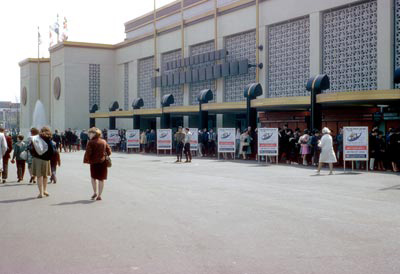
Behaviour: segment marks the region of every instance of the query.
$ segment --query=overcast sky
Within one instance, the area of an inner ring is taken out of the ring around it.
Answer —
[[[49,57],[49,25],[53,25],[59,13],[60,27],[65,16],[68,22],[68,30],[69,41],[92,42],[114,44],[120,42],[125,38],[124,23],[153,10],[153,0],[115,0],[111,1],[77,0],[60,1],[40,0],[35,1],[29,0],[22,0],[18,1],[4,1],[0,10],[0,32],[1,36],[0,67],[1,86],[0,93],[0,101],[19,101],[20,91],[20,73],[18,62],[28,57],[37,58],[37,27],[40,27],[42,42],[40,49],[40,57]],[[174,0],[156,0],[157,8],[173,1]]]

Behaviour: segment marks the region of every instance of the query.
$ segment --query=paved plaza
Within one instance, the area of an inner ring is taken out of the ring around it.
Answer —
[[[33,274],[81,273],[86,274],[136,273],[151,274],[325,274],[400,274],[400,176],[388,173],[361,173],[345,174],[339,169],[334,176],[328,176],[326,169],[321,176],[315,176],[314,169],[280,165],[265,166],[252,162],[196,159],[190,164],[175,164],[172,156],[113,154],[113,166],[110,171],[102,201],[93,202],[89,200],[92,193],[89,177],[89,166],[82,164],[83,153],[62,153],[62,166],[58,173],[59,184],[49,186],[50,198],[36,199],[38,187],[16,183],[15,166],[10,169],[11,182],[0,186],[0,274],[28,273]]]

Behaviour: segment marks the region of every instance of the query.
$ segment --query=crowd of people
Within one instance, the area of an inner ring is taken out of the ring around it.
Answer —
[[[94,192],[91,198],[93,200],[102,200],[101,195],[104,188],[104,182],[107,178],[107,169],[111,164],[110,156],[111,150],[108,144],[101,137],[101,131],[96,128],[91,128],[87,133],[85,129],[78,135],[76,131],[69,129],[60,134],[57,129],[53,134],[48,126],[40,129],[34,128],[30,128],[30,135],[26,138],[15,131],[7,132],[4,128],[0,128],[0,172],[1,182],[5,184],[8,178],[9,162],[16,165],[18,183],[23,182],[27,164],[30,177],[29,184],[37,184],[39,192],[38,198],[48,197],[50,194],[47,190],[48,183],[57,184],[57,167],[61,166],[61,159],[60,154],[64,149],[64,152],[70,152],[79,151],[81,147],[85,152],[83,162],[90,165],[91,180]]]

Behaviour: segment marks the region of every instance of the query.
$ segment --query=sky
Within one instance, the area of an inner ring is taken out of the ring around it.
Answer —
[[[41,35],[40,57],[49,57],[49,26],[54,24],[58,14],[61,28],[65,16],[68,23],[68,40],[71,41],[113,44],[123,41],[125,37],[124,28],[124,23],[153,10],[153,0],[115,0],[111,1],[99,0],[75,0],[61,1],[39,0],[35,1],[29,0],[21,0],[19,1],[4,1],[0,10],[0,32],[2,36],[0,46],[0,77],[1,81],[0,96],[0,101],[8,101],[19,102],[20,92],[20,69],[18,63],[27,58],[37,58],[37,42],[38,38],[37,29],[39,27]],[[156,8],[160,7],[174,0],[156,0]]]

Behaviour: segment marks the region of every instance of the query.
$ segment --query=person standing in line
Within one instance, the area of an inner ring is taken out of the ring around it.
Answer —
[[[140,140],[141,152],[144,153],[145,153],[145,150],[147,142],[147,138],[145,130],[144,129],[140,135]]]
[[[41,198],[51,196],[47,191],[47,186],[48,176],[51,176],[50,160],[53,154],[56,149],[51,140],[52,135],[51,130],[47,127],[43,127],[40,131],[39,135],[32,137],[32,142],[31,151],[33,158],[32,165],[33,175],[38,178],[38,184],[39,194],[36,198]]]
[[[156,136],[155,131],[156,130],[152,129],[151,128],[148,141],[149,143],[149,152],[152,153],[156,153]]]
[[[308,164],[307,157],[310,153],[309,141],[310,139],[309,132],[306,128],[304,131],[304,134],[300,137],[299,142],[301,146],[301,152],[303,163],[303,165],[307,166]]]
[[[57,150],[60,149],[61,143],[61,137],[57,129],[56,128],[54,135],[53,133],[53,138],[52,138],[56,145],[56,148]]]
[[[8,149],[7,145],[7,141],[5,136],[4,133],[4,129],[2,128],[0,128],[0,178],[2,177],[3,169],[3,157],[6,153]]]
[[[374,129],[371,133],[369,137],[369,158],[370,156],[369,163],[369,168],[372,172],[375,168],[375,161],[378,155],[379,151],[379,146],[378,133],[378,129]]]
[[[198,148],[197,150],[200,157],[203,157],[203,145],[202,140],[203,136],[202,136],[203,134],[201,129],[199,129],[198,132]]]
[[[2,170],[3,168],[2,177],[2,182],[3,184],[7,182],[6,181],[8,177],[8,166],[9,160],[11,157],[11,151],[13,150],[13,146],[12,137],[8,135],[6,131],[2,128],[0,131],[1,132],[4,134],[7,144],[7,150],[5,154],[3,156],[3,165]]]
[[[342,156],[343,158],[343,128],[340,128],[339,130],[339,134],[337,135],[335,139],[336,139],[337,149],[337,160],[338,160],[340,164],[340,160]]]
[[[236,129],[235,139],[235,143],[236,157],[237,158],[239,159],[240,155],[239,151],[240,149],[240,139],[241,133],[239,128]]]
[[[82,150],[86,150],[86,148],[88,141],[88,136],[86,130],[83,130],[80,135],[81,143]]]
[[[209,131],[209,135],[208,139],[209,145],[209,153],[212,157],[216,156],[216,152],[217,136],[213,129],[211,128]]]
[[[88,135],[90,140],[88,143],[85,153],[83,162],[90,165],[91,181],[94,193],[91,199],[94,200],[102,200],[102,194],[104,187],[104,181],[107,180],[108,170],[106,157],[111,156],[111,149],[109,145],[101,137],[101,133],[100,129],[94,127],[89,130]]]
[[[23,180],[25,172],[25,167],[27,158],[23,158],[21,157],[21,153],[23,152],[27,153],[26,150],[26,146],[24,142],[23,143],[24,136],[18,134],[17,141],[13,146],[13,156],[11,162],[12,163],[14,164],[16,160],[18,182],[24,181]]]
[[[383,171],[385,171],[384,158],[385,153],[386,149],[385,138],[383,137],[383,133],[382,131],[378,131],[378,139],[377,137],[378,143],[378,150],[376,158],[378,169],[378,170]]]
[[[320,148],[319,148],[318,144],[320,140],[320,133],[318,129],[314,129],[313,133],[310,140],[310,145],[312,160],[312,165],[317,166],[319,161]]]
[[[192,159],[191,151],[190,149],[191,143],[190,145],[192,138],[192,134],[189,129],[190,128],[185,128],[185,132],[184,147],[184,151],[187,164],[188,163],[190,163]]]
[[[66,151],[67,153],[67,143],[66,134],[67,133],[63,132],[61,134],[61,139],[60,154],[62,151],[63,148],[65,153]]]
[[[209,135],[206,128],[205,129],[204,127],[202,136],[203,152],[203,156],[208,156],[209,152]]]
[[[323,135],[321,139],[318,144],[318,145],[321,149],[321,154],[320,154],[318,167],[317,174],[319,175],[323,164],[327,163],[329,164],[329,168],[330,170],[329,175],[333,175],[333,163],[337,162],[336,156],[333,147],[333,141],[331,135],[330,136],[331,132],[328,127],[324,127],[322,130]]]
[[[180,126],[179,125],[178,130],[175,134],[176,148],[176,152],[177,158],[176,162],[182,162],[182,155],[184,144],[185,137],[185,133],[182,131],[182,127]]]
[[[55,150],[50,160],[51,171],[50,184],[52,183],[56,184],[57,182],[56,172],[57,170],[57,166],[60,166],[61,164],[60,153],[57,151],[59,150]]]

